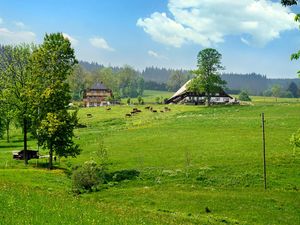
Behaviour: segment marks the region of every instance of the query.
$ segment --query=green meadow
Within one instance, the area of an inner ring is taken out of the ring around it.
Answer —
[[[0,142],[0,224],[131,224],[266,224],[287,224],[295,225],[300,224],[300,148],[293,155],[293,148],[289,142],[291,135],[300,128],[300,102],[296,99],[282,99],[254,97],[252,103],[232,106],[215,106],[209,107],[201,106],[167,105],[172,111],[162,112],[165,105],[150,104],[159,112],[155,113],[143,108],[148,105],[127,105],[113,106],[107,111],[105,107],[91,108],[80,108],[79,113],[80,123],[87,127],[76,129],[76,141],[82,148],[81,154],[76,158],[63,158],[54,162],[55,169],[49,172],[45,159],[32,159],[26,167],[22,161],[12,160],[12,151],[22,149],[22,137],[20,129],[13,128],[11,132],[11,142],[6,144],[5,137]],[[108,170],[112,172],[130,169],[138,170],[141,174],[136,179],[106,184],[100,191],[77,195],[73,193],[70,172],[71,168],[90,160],[99,161],[97,153],[104,146],[108,151]],[[266,131],[267,190],[264,190],[263,175],[261,112],[265,113]],[[145,91],[144,102],[154,102],[157,96],[170,97],[173,93],[153,91]],[[142,113],[129,117],[124,116],[135,107],[141,109]],[[28,148],[37,149],[36,141],[30,139]],[[46,155],[47,151],[40,148],[40,154]]]

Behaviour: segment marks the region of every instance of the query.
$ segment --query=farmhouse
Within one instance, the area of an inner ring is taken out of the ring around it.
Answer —
[[[173,103],[174,104],[194,104],[196,105],[201,104],[205,104],[206,98],[205,93],[199,93],[191,92],[187,90],[187,85],[192,81],[190,80],[184,84],[174,95],[165,102],[167,104]],[[216,93],[214,93],[211,97],[211,103],[214,104],[223,104],[231,102],[235,102],[235,99],[230,96],[222,89],[220,89],[220,91]]]
[[[97,83],[90,88],[85,90],[84,89],[83,98],[84,106],[87,107],[94,107],[106,105],[110,102],[107,101],[107,98],[112,97],[112,92],[110,89],[106,88],[104,84],[101,82],[102,83]]]

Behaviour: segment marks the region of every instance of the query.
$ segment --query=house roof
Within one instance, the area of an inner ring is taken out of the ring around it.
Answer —
[[[107,87],[101,82],[102,83],[97,83],[92,86],[91,89],[96,90],[107,90]]]
[[[171,102],[178,97],[184,95],[184,94],[188,94],[190,92],[187,90],[188,84],[193,80],[191,79],[185,83],[171,98],[169,98],[167,102]],[[221,89],[219,93],[220,93],[222,97],[228,97],[232,99],[232,97],[226,93],[225,93],[223,89]],[[202,96],[206,95],[204,94],[206,93],[202,93]]]
[[[191,79],[185,83],[171,98],[170,99],[174,97],[178,96],[187,91],[187,86],[191,81],[193,79]]]

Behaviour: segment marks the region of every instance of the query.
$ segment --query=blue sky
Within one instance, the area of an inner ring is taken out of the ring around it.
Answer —
[[[271,78],[297,78],[297,72],[300,68],[300,62],[290,60],[290,54],[300,49],[300,31],[297,24],[293,21],[292,9],[282,7],[278,1],[262,0],[241,0],[237,1],[227,0],[89,0],[82,1],[70,0],[12,0],[6,1],[0,0],[0,44],[17,44],[23,42],[30,42],[41,43],[45,33],[62,32],[70,39],[76,52],[78,59],[97,62],[106,65],[112,65],[121,66],[127,64],[141,70],[147,66],[154,66],[172,68],[194,69],[196,65],[196,57],[198,52],[207,47],[216,48],[223,56],[223,64],[226,68],[226,72],[250,73],[255,72],[266,75]],[[300,12],[299,7],[294,7],[293,11]]]

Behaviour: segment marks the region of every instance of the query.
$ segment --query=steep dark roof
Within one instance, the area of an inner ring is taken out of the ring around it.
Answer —
[[[92,86],[91,89],[96,90],[107,90],[106,86],[101,82],[102,83],[97,83]]]

